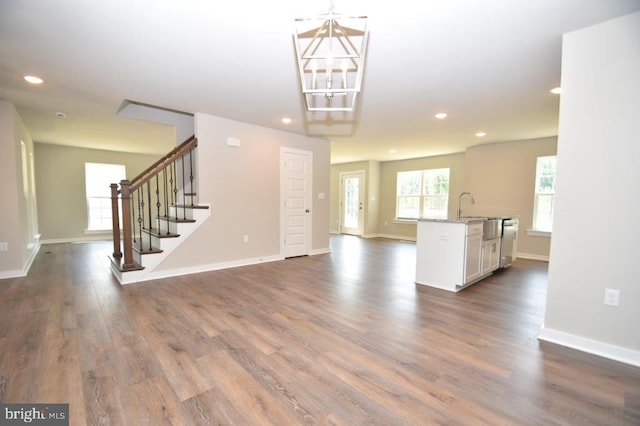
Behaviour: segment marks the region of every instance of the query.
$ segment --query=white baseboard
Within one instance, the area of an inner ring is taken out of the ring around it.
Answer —
[[[147,274],[138,273],[139,271],[126,272],[122,280],[116,275],[122,285],[152,280],[205,272],[251,265],[282,260],[285,258],[279,255],[273,256],[269,256],[256,258],[242,259],[232,261],[201,265],[190,267],[178,268],[167,270],[153,271]],[[330,253],[330,248],[314,249],[309,255],[316,255]]]
[[[27,275],[36,257],[41,247],[41,243],[40,242],[36,242],[33,246],[33,248],[29,254],[29,256],[25,265],[23,269],[24,269],[24,273],[23,277]]]
[[[310,255],[314,255],[327,254],[331,252],[329,247],[325,247],[327,248],[317,249],[315,249],[311,251]]]
[[[417,237],[413,236],[396,235],[390,234],[384,234],[380,233],[376,235],[376,237],[392,239],[400,240],[409,241],[415,242]]]
[[[5,279],[14,278],[25,277],[26,273],[22,270],[7,270],[3,271],[0,271],[0,279]]]
[[[102,234],[102,235],[98,234],[98,235],[89,236],[85,237],[67,238],[51,239],[42,240],[40,243],[44,245],[48,244],[75,243],[84,242],[103,241],[112,240],[112,234],[106,235]]]
[[[28,276],[27,275],[40,249],[41,245],[38,241],[31,246],[32,247],[26,262],[22,270],[10,270],[0,271],[0,279],[16,278]]]
[[[256,264],[276,261],[285,259],[281,255],[273,256],[254,258],[236,260],[232,261],[186,267],[166,270],[154,271],[142,276],[135,276],[137,271],[128,272],[124,275],[127,279],[122,281],[121,284],[128,284],[152,280],[192,274],[212,271]]]
[[[637,351],[614,345],[555,330],[543,327],[538,335],[538,339],[544,341],[556,344],[599,356],[634,366],[640,367],[640,351]]]
[[[535,254],[518,252],[517,254],[517,258],[521,258],[533,260],[537,260],[549,262],[549,256],[539,255]]]

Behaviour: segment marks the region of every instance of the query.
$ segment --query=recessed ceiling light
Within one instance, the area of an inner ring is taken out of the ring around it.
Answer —
[[[390,154],[394,154],[398,152],[397,151],[396,149],[390,149],[389,152]]]
[[[292,119],[288,117],[283,117],[281,120],[282,123],[285,124],[290,124],[292,123]]]
[[[439,113],[435,114],[435,117],[441,120],[447,117],[448,114],[444,112]]]
[[[22,78],[28,82],[32,84],[37,85],[44,83],[44,80],[41,78],[36,76],[30,75],[26,75]]]
[[[551,88],[550,93],[557,94],[561,94],[562,92],[562,88],[560,87],[556,87],[552,89]]]
[[[478,137],[482,137],[486,136],[486,134],[488,133],[484,132],[480,131],[482,132],[478,132],[474,135]]]

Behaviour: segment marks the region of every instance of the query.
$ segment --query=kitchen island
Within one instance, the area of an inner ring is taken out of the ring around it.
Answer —
[[[419,219],[417,226],[416,253],[416,283],[446,290],[456,292],[487,277],[499,268],[501,240],[499,231],[501,222],[500,218],[472,218],[448,219]]]

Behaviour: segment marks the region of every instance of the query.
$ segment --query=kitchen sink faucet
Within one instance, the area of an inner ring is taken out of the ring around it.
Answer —
[[[462,198],[465,194],[469,196],[472,203],[472,204],[476,204],[473,195],[469,192],[461,192],[458,196],[458,200],[457,217],[458,221],[461,217],[462,210],[461,208],[461,204]]]

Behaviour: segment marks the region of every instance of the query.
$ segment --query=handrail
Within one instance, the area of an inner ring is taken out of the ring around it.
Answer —
[[[139,252],[151,252],[154,248],[153,238],[160,233],[161,226],[163,235],[171,236],[170,223],[177,220],[187,220],[187,197],[191,197],[191,207],[196,195],[194,189],[194,175],[193,154],[198,142],[195,135],[190,137],[154,163],[130,181],[126,179],[110,185],[111,190],[113,231],[113,259],[118,259],[118,266],[121,271],[139,269],[140,265],[135,262],[133,256],[134,245]],[[169,207],[176,207],[175,217],[169,215]],[[177,207],[182,207],[183,219],[178,218]],[[182,192],[182,205],[178,202],[177,195]],[[122,227],[119,222],[120,210],[121,203]],[[189,155],[187,165],[184,158]],[[143,242],[143,229],[146,234]]]
[[[159,171],[166,167],[167,164],[171,163],[179,158],[187,152],[197,146],[198,141],[195,135],[190,137],[167,154],[158,160],[137,176],[131,180],[131,191],[134,191],[154,177]]]

